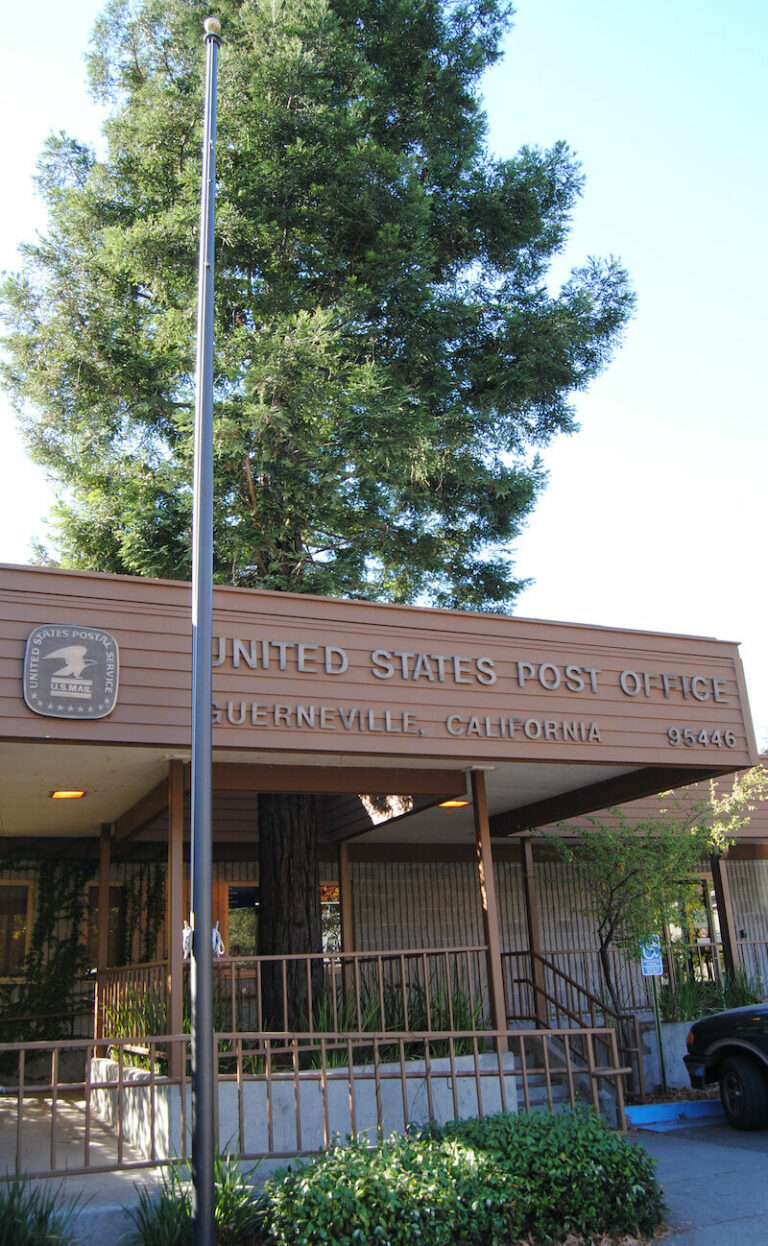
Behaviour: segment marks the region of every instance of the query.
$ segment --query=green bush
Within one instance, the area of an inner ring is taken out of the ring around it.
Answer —
[[[602,1118],[582,1110],[551,1115],[543,1112],[496,1116],[429,1127],[421,1136],[461,1140],[488,1155],[503,1173],[522,1215],[525,1232],[536,1241],[578,1235],[652,1234],[663,1219],[664,1203],[654,1172],[654,1162],[642,1148],[608,1128]]]
[[[521,1226],[493,1163],[479,1151],[456,1140],[396,1139],[368,1148],[361,1138],[333,1148],[307,1165],[285,1172],[267,1184],[263,1196],[266,1226],[265,1241],[278,1246],[365,1246],[376,1243],[388,1246],[450,1246],[454,1243],[505,1243],[516,1237]]]
[[[335,999],[329,990],[315,1004],[312,1020],[304,1015],[299,1028],[305,1031],[314,1030],[314,1037],[299,1041],[299,1062],[301,1068],[319,1068],[322,1064],[319,1038],[327,1033],[356,1036],[352,1048],[352,1064],[357,1065],[371,1064],[376,1057],[380,1062],[398,1061],[401,1056],[400,1043],[377,1042],[376,1047],[360,1042],[358,1036],[368,1033],[382,1035],[391,1032],[418,1032],[445,1033],[482,1030],[488,1027],[481,999],[473,1000],[457,977],[451,989],[431,983],[428,990],[419,982],[403,985],[384,982],[380,994],[376,984],[363,982],[359,995],[340,992]],[[452,1039],[433,1038],[403,1043],[402,1054],[406,1060],[424,1059],[427,1051],[431,1059],[447,1056],[452,1049],[455,1056],[473,1053],[474,1046],[472,1037]],[[327,1067],[346,1067],[349,1062],[349,1049],[343,1038],[325,1045],[325,1062]],[[263,1072],[263,1062],[258,1057],[248,1063],[249,1072]]]
[[[77,1209],[78,1200],[62,1201],[61,1192],[21,1178],[17,1177],[6,1184],[0,1185],[0,1246],[71,1246],[75,1241],[70,1226]]]
[[[310,1161],[272,1176],[259,1195],[252,1192],[233,1159],[217,1162],[216,1243],[231,1246],[467,1246],[511,1246],[522,1238],[531,1243],[546,1243],[573,1235],[588,1239],[604,1235],[653,1234],[663,1218],[663,1202],[648,1153],[611,1130],[595,1115],[578,1113],[502,1115],[423,1128],[369,1147],[362,1137],[334,1147]],[[191,1239],[191,1215],[188,1178],[172,1168],[157,1199],[143,1191],[134,1218],[138,1246],[187,1246]]]
[[[721,996],[716,983],[692,978],[682,978],[674,984],[664,984],[659,991],[659,1009],[662,1020],[669,1022],[691,1021],[722,1009]]]
[[[167,1032],[167,1014],[164,994],[157,989],[147,989],[142,986],[128,986],[117,1003],[105,1006],[104,1011],[105,1032],[111,1037],[126,1037],[133,1038],[163,1035]]]
[[[652,1233],[661,1221],[664,1205],[649,1156],[639,1147],[609,1130],[599,1118],[582,1113],[556,1115],[534,1113],[527,1115],[506,1115],[429,1127],[368,1149],[361,1139],[334,1148],[307,1164],[279,1175],[268,1182],[261,1197],[265,1223],[264,1242],[281,1246],[350,1246],[379,1243],[383,1246],[454,1246],[506,1246],[524,1236],[539,1243],[575,1235]]]

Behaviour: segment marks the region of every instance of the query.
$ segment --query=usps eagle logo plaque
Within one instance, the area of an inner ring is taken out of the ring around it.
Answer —
[[[43,716],[71,719],[94,719],[108,716],[116,705],[119,670],[118,646],[113,636],[102,629],[87,626],[46,623],[39,625],[29,634],[26,644],[23,677],[23,696],[28,709]]]

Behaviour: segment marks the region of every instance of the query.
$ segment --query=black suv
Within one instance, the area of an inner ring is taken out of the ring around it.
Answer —
[[[692,1087],[700,1089],[711,1083],[719,1082],[722,1105],[729,1123],[742,1130],[756,1129],[768,1125],[768,1003],[733,1009],[704,1018],[694,1023],[687,1037],[687,1053],[684,1057]]]

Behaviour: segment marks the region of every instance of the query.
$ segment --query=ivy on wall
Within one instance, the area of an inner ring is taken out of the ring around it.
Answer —
[[[36,877],[34,918],[24,969],[24,981],[0,984],[0,1033],[3,1041],[50,1039],[71,1031],[78,986],[86,967],[83,932],[85,928],[86,885],[93,874],[93,864],[87,861],[46,857],[38,859],[1,857],[0,868],[5,873]]]
[[[17,980],[0,983],[0,1042],[48,1040],[73,1034],[77,1011],[88,1011],[92,1006],[92,982],[85,979],[92,966],[87,962],[87,888],[97,875],[93,860],[7,855],[0,856],[0,875],[34,878],[34,917],[23,973]],[[162,861],[134,860],[125,864],[122,892],[124,909],[117,960],[121,964],[152,960],[164,953],[159,944],[164,929],[166,869]]]
[[[159,861],[136,860],[128,862],[124,878],[124,917],[119,959],[120,964],[140,963],[153,960],[165,954],[160,942],[166,919],[166,863]]]

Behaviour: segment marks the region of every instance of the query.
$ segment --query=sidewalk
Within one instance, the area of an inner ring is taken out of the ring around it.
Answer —
[[[138,1204],[137,1187],[155,1188],[162,1183],[162,1170],[155,1168],[137,1167],[114,1172],[100,1172],[62,1177],[38,1178],[39,1183],[61,1191],[62,1201],[79,1198],[78,1209],[72,1228],[79,1246],[116,1246],[124,1236],[127,1242],[133,1223],[124,1208]],[[51,1159],[50,1099],[42,1099],[38,1102],[25,1100],[24,1129],[21,1169],[32,1172],[45,1170]],[[78,1167],[83,1165],[84,1115],[78,1103],[60,1099],[57,1105],[57,1128],[55,1134],[55,1156],[57,1167]],[[16,1165],[16,1110],[13,1096],[0,1096],[0,1171],[13,1173]],[[90,1144],[91,1162],[96,1165],[113,1163],[118,1152],[114,1133],[92,1120]],[[127,1161],[140,1161],[141,1157],[125,1144],[123,1154]]]
[[[671,1231],[661,1239],[660,1246],[768,1246],[768,1130],[744,1132],[733,1129],[722,1120],[663,1132],[636,1131],[628,1135],[658,1161],[657,1173],[669,1209],[667,1223]]]
[[[56,1179],[41,1179],[41,1184],[48,1180],[54,1189],[61,1189],[64,1201],[79,1196],[78,1209],[71,1228],[78,1246],[117,1246],[122,1242],[127,1243],[133,1234],[133,1222],[126,1208],[138,1206],[138,1188],[146,1187],[153,1191],[161,1184],[162,1178],[157,1169],[137,1169],[105,1174],[93,1174]]]

